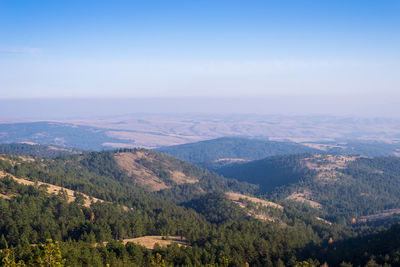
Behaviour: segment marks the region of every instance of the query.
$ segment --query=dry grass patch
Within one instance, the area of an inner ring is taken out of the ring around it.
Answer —
[[[135,176],[135,182],[144,187],[152,191],[157,191],[169,188],[169,187],[149,169],[145,168],[136,161],[145,156],[144,152],[131,153],[133,152],[123,152],[121,153],[116,153],[114,157],[119,167],[126,171],[129,176]],[[146,157],[146,160],[151,161],[150,157]]]
[[[269,207],[276,208],[281,210],[285,209],[280,205],[273,202],[268,201],[253,197],[248,196],[238,193],[231,192],[227,192],[225,193],[228,198],[235,202],[240,202],[241,198],[242,199],[253,202],[253,203],[260,204],[265,207]]]
[[[317,220],[325,223],[329,225],[332,225],[332,223],[324,219],[319,217],[315,217]]]
[[[138,151],[134,152],[128,152],[116,153],[114,157],[119,167],[125,171],[130,176],[134,177],[136,183],[141,186],[150,190],[151,191],[157,191],[165,189],[170,188],[162,179],[158,177],[154,171],[140,163],[140,160],[144,160],[151,163],[157,161],[154,156],[149,153],[145,151]],[[170,162],[166,161],[161,163],[164,167],[163,169],[169,172],[170,176],[169,180],[179,185],[189,183],[195,183],[199,180],[185,175],[182,171],[169,169]]]
[[[390,210],[385,210],[379,213],[371,215],[364,216],[360,217],[360,220],[363,221],[372,221],[386,218],[392,216],[396,214],[400,214],[400,209],[388,209]]]
[[[182,240],[180,236],[168,236],[168,240],[162,236],[143,236],[143,237],[124,239],[122,240],[124,245],[125,245],[129,242],[130,242],[143,246],[148,249],[153,249],[155,244],[157,244],[161,246],[161,247],[165,247],[174,243],[175,243],[179,246],[188,246],[189,244],[186,238],[182,237]],[[108,244],[104,241],[104,245]]]
[[[338,181],[342,174],[336,170],[346,168],[349,163],[361,158],[361,156],[334,155],[315,154],[313,156],[303,159],[303,164],[309,169],[317,171],[317,179],[324,183],[333,183]]]
[[[328,149],[337,148],[341,148],[345,149],[346,147],[347,146],[336,144],[328,144],[310,143],[302,143],[302,145],[312,148],[321,150],[323,151],[327,151]]]
[[[34,162],[35,160],[33,157],[17,155],[13,155],[10,157],[8,157],[4,154],[0,154],[0,160],[6,161],[10,163],[13,167],[14,166],[21,164],[21,160],[23,162]]]
[[[0,198],[7,199],[5,200],[9,200],[12,198],[10,196],[6,195],[0,193]]]
[[[319,203],[312,200],[312,195],[311,191],[307,190],[302,191],[304,192],[295,192],[290,195],[287,197],[286,198],[287,200],[291,200],[299,202],[307,203],[308,204],[312,207],[314,208],[321,209],[322,207],[323,206]]]
[[[236,163],[241,162],[246,163],[244,162],[249,162],[252,160],[240,158],[219,158],[221,159],[217,159],[212,162],[216,162],[215,163],[221,162],[225,164]]]
[[[171,180],[172,180],[179,185],[188,183],[192,184],[198,182],[198,179],[194,179],[185,175],[183,172],[179,171],[171,171]]]
[[[33,158],[28,156],[24,156],[18,155],[18,158],[22,160],[24,162],[33,162],[36,160]]]

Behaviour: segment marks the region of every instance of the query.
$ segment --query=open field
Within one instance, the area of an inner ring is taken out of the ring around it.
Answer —
[[[311,144],[310,141],[332,141],[340,139],[367,140],[375,141],[394,142],[399,141],[400,128],[398,120],[392,119],[362,119],[327,116],[284,116],[262,115],[216,115],[212,116],[200,115],[185,116],[181,115],[166,115],[144,114],[121,116],[104,119],[91,119],[60,121],[95,127],[113,129],[106,133],[115,138],[120,138],[126,140],[131,140],[133,145],[152,148],[162,146],[181,144],[227,136],[242,136],[267,138],[271,140],[300,142],[321,149],[333,146],[322,144]],[[379,141],[375,137],[379,135]]]
[[[147,248],[148,249],[153,249],[156,243],[162,247],[165,247],[171,244],[175,243],[179,246],[188,246],[189,244],[185,238],[183,236],[182,240],[181,237],[177,236],[168,236],[168,238],[163,238],[163,236],[144,236],[142,237],[126,239],[123,239],[123,244],[128,244],[126,243],[130,242],[141,245]],[[104,241],[104,245],[108,244]]]

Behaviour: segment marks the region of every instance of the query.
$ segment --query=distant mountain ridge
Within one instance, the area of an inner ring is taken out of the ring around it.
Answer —
[[[100,150],[108,148],[107,143],[112,143],[112,142],[121,144],[128,143],[132,143],[125,140],[110,137],[107,133],[107,129],[64,123],[41,121],[43,122],[12,123],[10,124],[0,124],[0,143],[8,143],[31,142],[46,145],[52,145],[83,150]]]
[[[224,137],[215,139],[180,145],[159,148],[155,150],[195,164],[202,167],[213,170],[220,168],[227,165],[245,163],[249,161],[262,159],[271,156],[307,153],[318,153],[344,155],[362,155],[375,157],[378,156],[400,156],[400,145],[396,143],[368,142],[355,141],[319,142],[306,142],[302,143],[278,141],[241,137]]]
[[[0,153],[7,154],[13,154],[31,156],[36,156],[44,158],[51,157],[55,157],[63,155],[74,154],[79,153],[79,151],[74,149],[60,147],[56,146],[35,144],[33,143],[12,143],[10,144],[0,144]]]
[[[165,147],[157,149],[156,150],[203,167],[214,169],[227,164],[240,161],[245,162],[249,160],[254,160],[270,156],[279,155],[301,153],[316,153],[321,152],[321,150],[305,146],[304,145],[292,142],[281,142],[256,139],[233,137],[225,137],[216,139],[174,146]]]

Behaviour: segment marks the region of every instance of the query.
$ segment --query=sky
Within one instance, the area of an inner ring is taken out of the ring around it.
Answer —
[[[338,0],[273,0],[254,1],[250,0],[152,1],[89,0],[85,1],[0,0],[0,99],[87,98],[115,99],[136,98],[169,98],[192,97],[215,98],[268,97],[273,96],[306,97],[369,98],[373,102],[377,97],[382,102],[400,98],[400,1]]]

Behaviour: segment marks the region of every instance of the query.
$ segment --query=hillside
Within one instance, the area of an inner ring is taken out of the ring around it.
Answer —
[[[338,266],[343,262],[351,263],[355,266],[399,266],[400,262],[399,254],[400,250],[400,224],[395,224],[388,229],[375,231],[375,232],[361,237],[357,237],[342,241],[333,243],[333,244],[321,248],[326,253],[319,256],[321,262],[327,261],[331,262],[332,266]]]
[[[156,150],[195,164],[206,168],[213,169],[233,163],[238,163],[264,158],[268,156],[301,153],[310,153],[321,152],[321,150],[316,149],[296,143],[290,142],[286,142],[268,141],[256,139],[231,137],[225,137],[216,139],[180,145],[176,146],[164,147]]]
[[[233,266],[244,266],[247,261],[251,266],[292,265],[309,258],[326,260],[316,252],[332,238],[336,241],[345,243],[348,238],[356,236],[360,237],[374,229],[374,222],[348,223],[350,216],[368,215],[386,208],[396,209],[398,185],[394,179],[399,172],[397,158],[373,158],[312,154],[300,154],[289,156],[278,156],[235,166],[240,167],[266,161],[276,177],[297,177],[290,186],[280,186],[271,189],[272,200],[256,194],[265,188],[266,184],[254,185],[227,179],[191,164],[161,153],[144,149],[125,149],[115,151],[87,152],[50,158],[43,158],[4,154],[0,156],[0,259],[4,259],[7,245],[12,248],[17,259],[35,265],[34,255],[44,255],[45,251],[40,247],[49,238],[58,241],[61,251],[70,266],[81,266],[85,262],[90,265],[149,266],[160,257],[172,265],[199,265],[214,264],[226,259]],[[370,193],[375,202],[360,202],[354,195],[355,188],[371,189]],[[322,206],[313,208],[308,205],[312,201]],[[348,181],[362,179],[363,184]],[[349,186],[349,195],[344,190],[344,185]],[[376,186],[377,179],[381,184],[381,188]],[[387,181],[392,181],[389,191]],[[336,260],[327,258],[328,263]]]
[[[226,177],[233,177],[239,180],[259,185],[261,191],[274,198],[307,203],[313,207],[327,212],[331,220],[341,215],[349,220],[353,217],[366,220],[377,218],[369,215],[380,214],[394,214],[393,210],[400,208],[400,159],[394,157],[370,158],[362,156],[355,156],[320,154],[299,154],[291,155],[270,157],[260,160],[221,168],[216,171]]]

